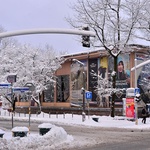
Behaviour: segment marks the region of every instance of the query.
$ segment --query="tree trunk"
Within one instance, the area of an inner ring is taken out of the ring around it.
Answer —
[[[115,115],[115,97],[116,93],[115,92],[112,94],[112,98],[111,109],[111,117],[114,117]],[[117,57],[114,57],[114,70],[117,74]],[[113,82],[112,80],[113,84],[112,82],[113,88],[114,90],[116,87],[116,73],[113,77]]]

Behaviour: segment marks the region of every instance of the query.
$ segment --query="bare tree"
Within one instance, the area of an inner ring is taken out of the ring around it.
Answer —
[[[149,40],[150,35],[149,32],[150,30],[149,13],[150,0],[114,0],[77,0],[77,3],[73,4],[72,7],[75,12],[74,18],[67,18],[67,21],[74,27],[80,27],[84,24],[87,24],[90,28],[96,32],[97,37],[96,38],[96,42],[93,44],[99,44],[99,46],[103,46],[114,59],[114,66],[113,71],[117,73],[117,59],[119,54],[127,50],[127,45],[135,38],[145,39]],[[114,117],[115,107],[114,109],[115,103],[115,92],[112,96],[112,101],[111,116]],[[116,73],[113,73],[112,80],[112,85],[114,89],[116,86]]]

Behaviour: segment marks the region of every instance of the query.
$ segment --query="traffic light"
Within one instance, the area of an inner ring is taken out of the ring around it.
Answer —
[[[90,36],[86,35],[82,35],[82,46],[85,47],[90,47]],[[82,26],[82,30],[89,31],[89,27],[87,26],[83,27]]]

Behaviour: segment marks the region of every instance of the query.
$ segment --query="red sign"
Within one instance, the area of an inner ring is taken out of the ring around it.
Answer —
[[[16,82],[16,77],[18,76],[14,75],[10,75],[8,76],[7,77],[7,81],[10,83],[12,83]]]
[[[134,102],[134,98],[126,98],[126,117],[130,119],[134,119],[135,115],[135,112],[134,109],[135,111],[134,106],[135,108]]]

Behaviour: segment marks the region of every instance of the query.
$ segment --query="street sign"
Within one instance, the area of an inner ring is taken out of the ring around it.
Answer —
[[[7,77],[7,81],[10,83],[12,83],[16,82],[16,79],[17,75],[8,75]]]
[[[135,88],[134,93],[135,97],[137,95],[135,94],[140,94],[140,89],[139,88]]]
[[[7,88],[11,86],[11,84],[9,83],[0,83],[0,88]]]
[[[92,92],[88,91],[85,93],[85,95],[87,100],[91,100],[92,98]]]
[[[13,92],[22,92],[29,91],[29,87],[14,87],[13,90]]]
[[[29,88],[29,91],[34,91],[35,89],[35,85],[32,83],[29,82],[24,85],[24,86]]]

